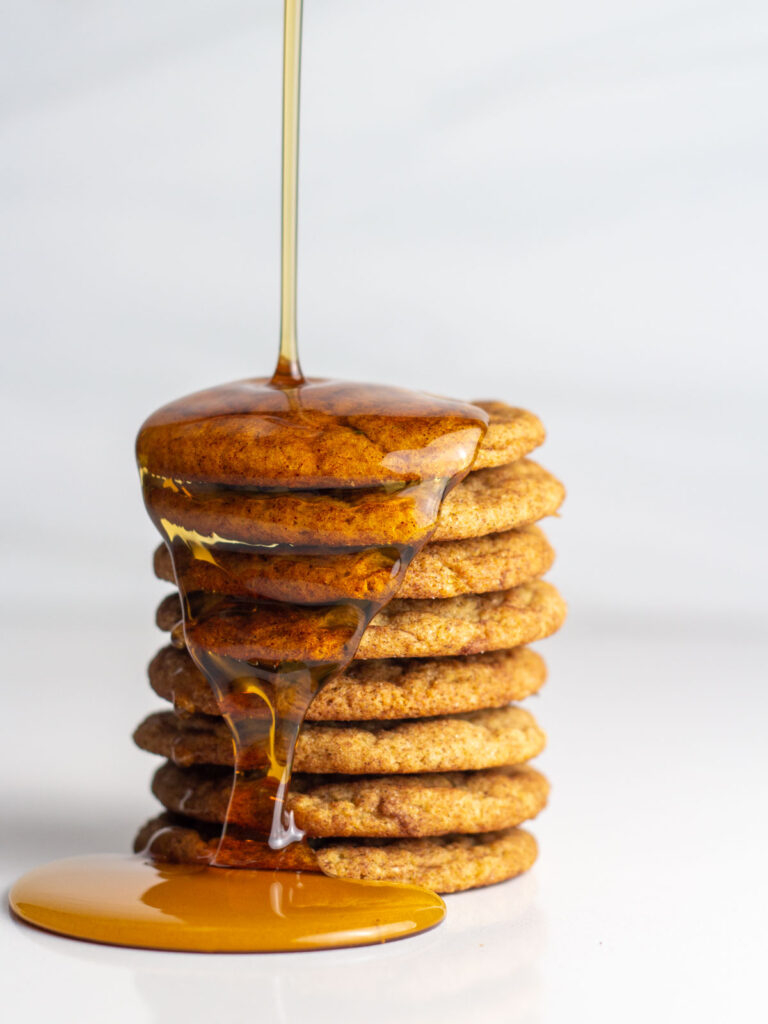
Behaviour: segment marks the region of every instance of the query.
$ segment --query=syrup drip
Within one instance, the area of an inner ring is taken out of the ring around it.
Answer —
[[[304,379],[299,365],[296,330],[296,236],[301,0],[285,0],[281,300],[280,352],[274,376],[220,386],[174,402],[153,414],[139,431],[137,453],[146,508],[170,550],[184,615],[174,634],[207,677],[232,733],[235,767],[230,805],[250,821],[247,844],[225,822],[209,866],[153,862],[153,836],[142,855],[85,857],[55,863],[30,872],[11,889],[10,906],[23,920],[62,934],[103,942],[163,949],[210,951],[273,951],[370,944],[419,932],[441,921],[445,907],[437,895],[417,886],[344,880],[314,873],[269,870],[287,846],[298,843],[299,862],[319,871],[315,854],[285,807],[296,741],[309,705],[320,688],[348,665],[370,620],[394,596],[411,560],[432,535],[444,496],[468,472],[488,421],[484,412],[472,406],[389,387]],[[248,800],[240,783],[247,774]]]
[[[244,805],[239,783],[247,775],[252,830],[275,851],[304,838],[285,804],[296,740],[309,704],[319,689],[348,665],[371,618],[394,596],[410,563],[434,529],[443,495],[467,472],[485,427],[484,413],[470,406],[387,387],[312,380],[290,386],[273,380],[246,381],[214,388],[171,404],[151,416],[138,435],[137,450],[147,509],[170,549],[185,618],[174,631],[209,681],[234,737],[235,773],[231,804]],[[321,529],[308,541],[276,540],[269,504],[289,496],[296,522],[313,515],[316,521],[343,519],[351,539],[371,527],[366,513],[371,502],[379,509],[378,532],[367,544],[328,542]],[[214,863],[233,864],[225,825]],[[208,453],[218,453],[208,476]],[[203,533],[203,523],[217,525],[214,531]],[[260,535],[260,510],[267,523]],[[264,855],[256,849],[256,867]]]

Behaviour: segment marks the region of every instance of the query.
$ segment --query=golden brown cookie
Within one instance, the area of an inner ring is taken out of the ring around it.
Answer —
[[[230,829],[227,845],[218,858],[218,863],[266,869],[312,870],[351,879],[419,884],[441,893],[455,892],[496,883],[520,874],[532,867],[537,855],[536,842],[530,834],[518,827],[498,832],[398,840],[320,840],[311,855],[302,844],[295,844],[281,851],[273,851],[264,843]],[[135,839],[134,849],[141,853],[150,843],[153,857],[176,863],[211,863],[218,850],[219,830],[170,815],[162,815],[146,823]]]
[[[249,385],[267,381],[243,381],[187,396],[156,411],[143,424],[137,442],[137,457],[141,470],[172,481],[247,486],[326,488],[386,484],[406,479],[436,479],[456,472],[456,450],[463,450],[468,463],[480,438],[474,461],[477,468],[496,466],[519,459],[543,442],[546,433],[535,415],[496,401],[477,403],[487,413],[488,425],[482,438],[480,420],[484,418],[476,406],[400,391],[396,417],[375,404],[366,410],[364,397],[356,412],[349,412],[348,384],[308,380],[306,387],[312,390],[312,407],[304,405],[301,418],[281,419],[281,430],[275,431],[269,404],[278,418],[287,411],[286,395],[278,390],[261,389],[259,417],[249,412]]]
[[[353,774],[380,774],[475,770],[523,763],[539,754],[545,745],[545,736],[530,713],[516,706],[434,718],[386,722],[305,724],[297,740],[294,768],[297,772]],[[179,717],[172,712],[158,712],[149,716],[135,729],[134,740],[140,748],[165,757],[183,767],[201,764],[233,765],[233,747],[230,731],[223,719],[204,716]],[[255,751],[240,767],[244,769],[262,767],[263,754]]]
[[[433,541],[481,536],[521,527],[556,513],[565,497],[565,488],[554,476],[533,461],[522,459],[517,462],[497,468],[472,472],[447,496],[442,504],[437,526],[432,537]]]
[[[309,706],[307,721],[342,721],[428,717],[504,706],[512,701],[518,701],[538,691],[546,680],[546,667],[541,657],[529,648],[520,647],[509,650],[439,659],[396,659],[353,662],[341,676],[325,684]],[[217,715],[220,711],[243,714],[267,714],[266,707],[260,700],[255,707],[252,695],[232,694],[220,709],[209,684],[186,651],[167,646],[159,651],[149,666],[150,684],[159,696],[173,703],[180,712]]]
[[[244,543],[312,545],[320,535],[329,546],[350,547],[387,543],[407,544],[422,536],[430,519],[409,488],[396,495],[366,491],[341,494],[336,491],[313,495],[310,501],[303,492],[287,492],[266,495],[247,490],[206,493],[205,500],[198,501],[193,494],[167,488],[153,488],[145,495],[155,516],[196,531],[209,539],[216,537]],[[472,472],[444,498],[432,541],[465,539],[522,527],[557,512],[565,493],[562,483],[535,462],[525,459],[498,468]]]
[[[536,581],[504,591],[434,600],[395,599],[376,615],[363,635],[355,655],[356,659],[424,658],[477,653],[508,648],[537,641],[552,634],[562,625],[566,614],[565,603],[554,586],[543,581]],[[274,606],[260,606],[234,617],[227,614],[213,614],[195,624],[190,630],[192,641],[202,648],[245,661],[304,661],[309,650],[313,660],[329,662],[338,647],[338,639],[328,630],[318,630],[315,623],[309,621],[303,630],[286,628],[285,612]],[[172,630],[180,623],[181,607],[177,594],[164,598],[158,608],[156,620],[159,629]]]
[[[515,461],[528,454],[544,442],[546,435],[542,422],[535,415],[527,411],[496,400],[477,400],[474,404],[484,410],[489,415],[489,424],[485,435],[478,449],[472,468],[476,470],[504,465]]]
[[[363,635],[356,658],[421,657],[469,654],[512,647],[541,639],[555,632],[564,622],[566,611],[565,603],[554,586],[541,580],[507,590],[478,595],[469,594],[441,600],[393,600],[374,618]]]
[[[481,593],[509,588],[542,576],[554,561],[554,552],[540,529],[530,526],[522,529],[470,539],[429,544],[413,559],[398,590],[400,598],[444,598],[466,593]],[[185,589],[294,602],[321,602],[338,598],[340,557],[358,561],[362,557],[356,553],[344,556],[293,556],[286,558],[216,549],[212,557],[201,560],[188,555],[175,565]],[[176,582],[171,555],[166,545],[159,545],[154,554],[155,576],[172,583]],[[362,592],[347,592],[348,597],[369,600],[376,595],[368,593],[373,577],[362,575]],[[385,563],[380,571],[391,577],[391,561],[382,559]],[[351,583],[357,582],[352,571],[345,577]]]
[[[511,827],[536,816],[545,806],[549,787],[545,777],[528,766],[472,772],[453,772],[412,775],[369,776],[360,778],[294,775],[286,808],[294,813],[297,826],[310,837],[365,837],[394,838],[494,831]],[[257,829],[263,816],[263,792],[248,774],[241,775],[231,803],[233,775],[230,769],[209,767],[181,768],[168,761],[155,774],[151,790],[165,808],[203,822],[232,824]]]
[[[338,381],[307,379],[300,391],[272,387],[266,378],[228,383],[175,400],[152,414],[141,427],[135,448],[141,472],[160,484],[195,485],[215,484],[239,487],[276,487],[321,489],[371,486],[417,480],[445,478],[468,468],[490,418],[478,408],[462,402],[375,385],[357,387]]]
[[[464,594],[477,594],[506,590],[537,578],[547,572],[554,560],[554,552],[542,531],[534,526],[458,541],[447,541],[428,544],[412,562],[397,593],[398,599],[449,598]]]

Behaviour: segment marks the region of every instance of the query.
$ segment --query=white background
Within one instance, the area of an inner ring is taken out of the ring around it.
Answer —
[[[535,827],[543,854],[532,875],[512,884],[450,900],[448,923],[432,934],[380,950],[272,958],[200,958],[103,949],[53,938],[1,921],[13,1021],[138,1022],[224,1018],[292,1022],[311,1010],[314,1019],[527,1022],[765,1018],[758,972],[765,952],[766,764],[766,324],[768,9],[758,1],[543,0],[539,3],[309,0],[305,21],[301,169],[299,326],[305,372],[399,383],[470,398],[497,396],[536,410],[550,429],[542,460],[570,486],[564,516],[548,530],[561,554],[553,576],[573,607],[567,630],[546,645],[552,680],[534,709],[551,736],[543,764],[554,785],[552,807]],[[0,53],[0,325],[4,493],[0,513],[3,561],[2,872],[8,882],[30,865],[70,853],[124,849],[150,810],[148,757],[130,747],[129,730],[154,705],[142,673],[158,641],[150,621],[162,587],[152,580],[149,559],[155,538],[141,505],[131,446],[140,422],[157,404],[207,384],[270,371],[278,336],[280,0],[134,0],[127,2],[4,0]]]

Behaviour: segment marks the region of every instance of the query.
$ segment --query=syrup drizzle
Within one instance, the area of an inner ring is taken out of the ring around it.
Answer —
[[[285,0],[284,23],[282,134],[281,309],[279,358],[272,381],[276,386],[302,383],[303,377],[299,363],[296,321],[297,299],[298,158],[299,141],[300,79],[303,0]]]
[[[305,379],[299,365],[296,326],[296,263],[299,95],[302,1],[285,0],[280,351],[274,376],[221,386],[172,403],[150,416],[139,433],[137,452],[146,507],[169,548],[182,601],[183,620],[173,634],[176,643],[185,645],[209,681],[232,733],[236,764],[230,801],[243,820],[244,776],[250,780],[248,841],[225,823],[209,865],[162,863],[153,860],[154,835],[143,853],[133,857],[104,855],[59,861],[32,871],[17,882],[10,894],[11,909],[28,923],[68,936],[121,945],[196,951],[282,951],[370,944],[414,934],[440,923],[446,909],[438,896],[420,886],[344,880],[306,871],[270,870],[288,846],[298,843],[298,861],[319,872],[313,851],[285,805],[296,741],[309,703],[321,687],[349,663],[370,620],[396,592],[410,562],[433,532],[444,496],[468,472],[488,419],[475,407],[394,388]]]
[[[443,496],[467,473],[485,426],[484,412],[469,405],[383,386],[311,380],[291,385],[256,379],[214,388],[170,404],[151,416],[140,431],[137,447],[146,507],[168,546],[182,600],[183,621],[174,631],[209,681],[234,738],[235,768],[231,804],[245,804],[239,783],[247,776],[252,829],[275,851],[304,838],[285,804],[297,737],[310,702],[321,687],[347,667],[370,620],[396,592],[411,561],[434,530]],[[321,531],[304,543],[274,541],[269,502],[288,493],[298,521],[310,511],[322,522],[325,504],[346,507],[346,527],[353,537],[365,528],[370,501],[381,510],[379,532],[368,544],[340,545],[336,536],[330,544]],[[226,823],[213,863],[233,864]],[[211,472],[228,479],[225,485],[208,477],[208,452],[224,452]],[[199,524],[216,522],[213,508],[228,510],[217,529],[204,534]],[[266,510],[266,534],[260,535],[258,511]],[[400,517],[407,526],[407,539],[392,527]]]

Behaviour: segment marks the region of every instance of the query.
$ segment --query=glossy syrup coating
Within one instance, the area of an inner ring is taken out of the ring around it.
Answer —
[[[294,490],[273,491],[267,494],[247,488],[186,487],[161,477],[158,485],[145,493],[154,518],[177,522],[182,515],[189,528],[203,534],[220,533],[228,538],[251,542],[309,545],[319,533],[330,546],[362,546],[387,542],[408,543],[424,527],[408,488],[394,495],[378,488],[357,488],[336,493],[332,490],[323,490],[321,502],[308,500],[312,495]],[[565,494],[561,483],[540,466],[523,457],[544,441],[544,427],[533,414],[498,402],[480,402],[476,405],[488,415],[488,427],[475,455],[472,472],[444,498],[433,540],[452,540],[476,537],[520,527],[557,512]]]
[[[342,673],[355,654],[368,624],[396,593],[412,561],[433,533],[444,496],[468,473],[487,427],[488,415],[477,407],[399,388],[317,380],[290,382],[256,379],[213,388],[171,403],[149,417],[138,435],[137,454],[147,508],[165,541],[180,591],[184,644],[209,681],[233,736],[235,772],[234,800],[243,766],[263,763],[261,832],[276,849],[302,838],[285,806],[296,742],[308,705],[325,683]],[[272,502],[277,502],[285,519],[292,507],[297,521],[312,519],[312,532],[301,544],[274,540]],[[227,511],[246,501],[248,531],[228,534],[233,522]],[[353,538],[368,530],[367,544],[339,544],[339,522]],[[233,711],[232,695],[251,697],[247,710]],[[196,529],[206,519],[209,533]]]
[[[140,469],[183,486],[187,483],[270,489],[317,490],[396,486],[461,475],[469,469],[489,418],[479,407],[391,386],[311,379],[291,387],[278,387],[264,377],[210,388],[168,404],[151,415],[141,428],[136,446]]]
[[[468,593],[478,594],[504,590],[544,575],[553,562],[554,552],[539,527],[529,527],[471,539],[427,544],[412,560],[398,591],[399,598],[446,598]],[[177,555],[175,569],[167,547],[161,544],[155,551],[153,562],[155,574],[161,579],[174,584],[177,572],[182,575],[188,591],[226,592],[243,597],[260,589],[263,596],[278,600],[322,601],[336,596],[338,554],[333,557],[308,555],[303,559],[281,559],[223,551],[217,554],[216,564],[195,559],[192,554],[182,558]],[[368,556],[352,551],[346,557],[348,568],[346,587],[359,586],[357,596],[366,597],[377,570],[375,559],[379,559],[380,572],[391,572],[392,557]],[[368,573],[358,571],[367,565]]]

